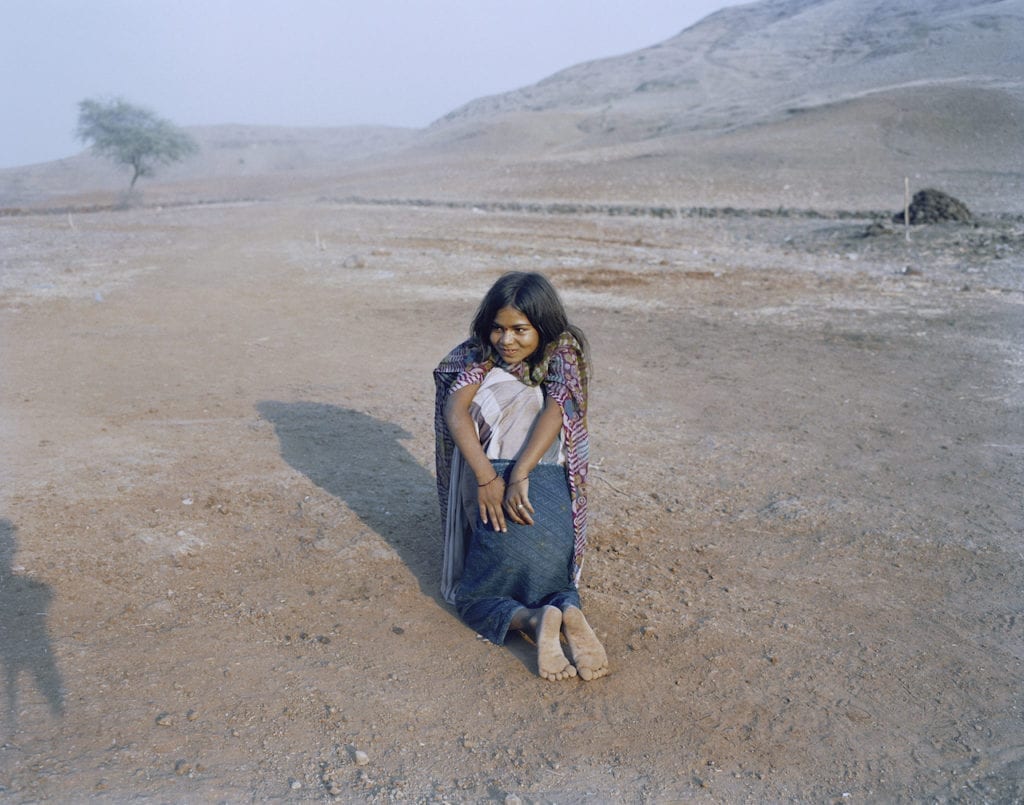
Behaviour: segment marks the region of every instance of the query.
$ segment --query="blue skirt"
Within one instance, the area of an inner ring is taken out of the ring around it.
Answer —
[[[538,464],[529,476],[529,499],[535,511],[532,525],[519,525],[506,518],[507,532],[497,532],[477,518],[468,546],[463,573],[455,592],[455,605],[461,619],[479,634],[497,645],[503,646],[514,611],[522,607],[536,608],[550,604],[562,608],[581,605],[573,579],[572,566],[574,535],[569,487],[565,467],[553,464]],[[510,460],[491,461],[496,472],[507,479],[513,464]]]

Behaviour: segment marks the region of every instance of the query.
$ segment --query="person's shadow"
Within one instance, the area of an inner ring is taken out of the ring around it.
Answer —
[[[46,624],[47,614],[53,595],[48,585],[15,573],[12,564],[16,551],[15,526],[8,520],[0,517],[0,662],[3,666],[6,691],[6,720],[12,733],[17,729],[19,677],[24,674],[33,681],[45,699],[52,714],[59,717],[64,714],[64,698],[62,680],[53,655]]]
[[[263,401],[256,405],[259,414],[275,426],[284,460],[327,492],[344,501],[363,522],[391,545],[418,580],[422,592],[451,612],[440,593],[442,540],[436,484],[433,475],[419,464],[400,442],[412,436],[402,428],[355,410],[320,403]],[[505,647],[526,667],[536,672],[536,648],[519,634],[510,635]]]
[[[400,427],[358,411],[322,403],[263,401],[255,406],[260,415],[274,425],[284,460],[324,490],[341,500],[371,529],[389,543],[417,579],[423,592],[440,602],[441,539],[436,484],[432,474],[420,465],[400,442],[412,436]]]

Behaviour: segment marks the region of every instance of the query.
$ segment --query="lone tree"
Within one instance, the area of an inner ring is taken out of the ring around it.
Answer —
[[[198,151],[198,145],[190,135],[147,109],[129,103],[122,98],[106,101],[87,99],[80,102],[76,135],[81,141],[92,144],[93,152],[110,158],[119,164],[130,166],[134,170],[129,189],[133,189],[139,177],[153,175],[158,164],[168,164],[182,160]]]

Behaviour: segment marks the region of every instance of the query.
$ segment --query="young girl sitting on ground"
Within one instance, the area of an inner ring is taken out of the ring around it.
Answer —
[[[552,681],[577,676],[590,681],[608,673],[606,652],[582,614],[577,585],[586,538],[588,437],[586,419],[588,374],[587,343],[583,333],[569,322],[560,299],[548,280],[540,274],[515,272],[503,275],[485,295],[472,322],[471,337],[449,353],[434,372],[437,393],[435,422],[438,490],[445,533],[441,592],[466,624],[492,643],[503,646],[509,629],[530,633],[537,646],[539,675]],[[564,654],[559,636],[564,633],[573,661]]]

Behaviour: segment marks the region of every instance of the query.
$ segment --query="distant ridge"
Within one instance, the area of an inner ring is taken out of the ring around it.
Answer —
[[[141,191],[160,183],[205,179],[253,179],[270,176],[299,176],[323,170],[325,166],[338,167],[408,146],[415,138],[416,130],[390,127],[364,126],[317,128],[226,124],[187,128],[200,146],[198,154],[183,162],[160,168],[155,179],[140,182]],[[90,190],[123,190],[127,184],[124,171],[109,161],[84,151],[78,155],[53,162],[0,170],[0,207],[31,205],[50,198]]]

